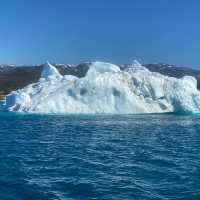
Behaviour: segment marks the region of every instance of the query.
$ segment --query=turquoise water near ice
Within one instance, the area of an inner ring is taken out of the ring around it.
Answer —
[[[92,199],[108,200],[157,199],[165,200],[172,199],[200,199],[200,115],[174,115],[170,114],[162,115],[26,115],[20,114],[0,113],[0,200],[70,200],[81,199],[79,200]]]

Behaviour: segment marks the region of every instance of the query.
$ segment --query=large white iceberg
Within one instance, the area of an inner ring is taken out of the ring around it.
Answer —
[[[125,71],[121,71],[119,67],[110,63],[96,62],[92,63],[85,77],[79,78],[70,75],[62,76],[55,67],[48,63],[45,64],[43,71],[41,75],[41,79],[37,83],[29,85],[22,89],[13,92],[6,96],[6,100],[4,106],[4,110],[11,111],[37,113],[100,113],[123,114],[146,113],[182,112],[200,112],[200,93],[197,89],[197,82],[195,78],[187,76],[180,79],[165,76],[148,70],[135,61],[131,68]]]

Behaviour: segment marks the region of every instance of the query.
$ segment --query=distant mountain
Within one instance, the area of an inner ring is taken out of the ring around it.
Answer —
[[[0,65],[0,95],[5,95],[16,89],[22,88],[31,83],[37,82],[39,80],[41,72],[43,67],[42,65],[34,66],[24,66],[4,65]],[[200,89],[200,70],[191,69],[191,68],[176,67],[175,65],[161,64],[145,64],[144,66],[150,70],[151,71],[156,72],[173,77],[180,78],[186,75],[193,76],[197,79],[198,83],[198,89]],[[89,63],[82,63],[77,65],[59,64],[55,64],[56,67],[62,75],[73,75],[79,77],[84,77],[89,68],[89,67],[91,63],[87,62]],[[131,65],[127,64],[118,66],[123,70],[128,69],[126,68],[131,67]]]

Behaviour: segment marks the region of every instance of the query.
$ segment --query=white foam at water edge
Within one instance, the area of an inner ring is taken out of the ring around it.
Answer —
[[[197,82],[195,78],[187,76],[179,79],[166,76],[150,71],[135,61],[131,68],[125,71],[120,71],[119,67],[110,63],[96,62],[92,63],[85,77],[79,78],[70,75],[62,76],[54,66],[49,63],[45,64],[39,82],[29,85],[22,89],[12,92],[6,96],[6,100],[4,106],[4,110],[20,112],[41,113],[112,113],[123,114],[146,113],[182,112],[200,112],[200,93],[197,89]]]

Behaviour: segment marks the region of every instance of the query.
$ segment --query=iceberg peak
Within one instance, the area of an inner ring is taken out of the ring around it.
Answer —
[[[134,71],[137,70],[135,71],[140,70],[149,71],[149,70],[136,60],[133,60],[132,66],[131,64],[129,69],[133,69]]]
[[[120,68],[116,65],[110,63],[95,61],[97,62],[94,62],[91,64],[89,69],[87,73],[87,76],[93,74],[91,75],[98,74],[111,73],[115,73],[120,72]]]
[[[46,79],[48,79],[61,78],[62,76],[56,68],[57,67],[55,67],[47,61],[43,66],[43,69],[41,74],[41,78]]]
[[[138,67],[142,66],[137,60],[133,60],[133,66]]]

